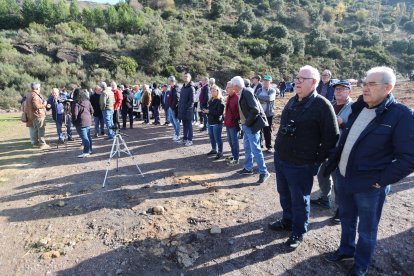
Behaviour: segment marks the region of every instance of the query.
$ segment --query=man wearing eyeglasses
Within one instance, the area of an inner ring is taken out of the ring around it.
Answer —
[[[363,83],[363,94],[352,106],[352,112],[337,147],[329,160],[325,174],[329,173],[336,169],[337,185],[337,191],[341,224],[341,241],[338,249],[326,258],[328,261],[337,262],[347,259],[354,259],[354,264],[348,275],[365,275],[372,259],[377,237],[377,232],[383,205],[391,184],[396,183],[414,171],[414,111],[410,108],[397,102],[391,92],[396,84],[396,77],[392,69],[387,67],[376,67],[369,70]],[[359,236],[356,245],[355,241],[357,228]]]
[[[344,128],[345,125],[348,120],[349,115],[351,111],[352,100],[350,96],[352,88],[352,86],[350,82],[343,80],[333,84],[335,99],[333,105],[340,131],[341,132]],[[327,163],[323,163],[317,176],[319,185],[321,191],[321,195],[318,199],[310,200],[310,203],[321,207],[327,209],[331,209],[331,195],[333,185],[334,187],[334,193],[336,190],[336,178],[334,174],[325,176],[324,171],[326,164]],[[331,219],[335,223],[340,223],[339,213],[339,209],[336,209],[335,216]],[[337,196],[335,196],[335,203],[338,204],[337,200]]]
[[[333,84],[336,82],[333,80],[331,80],[332,75],[331,71],[327,70],[324,70],[321,76],[321,79],[317,87],[317,92],[321,95],[323,96],[331,102],[334,100],[334,91]]]
[[[313,183],[313,178],[317,173],[322,162],[327,158],[330,151],[335,147],[339,134],[338,123],[331,103],[325,98],[316,92],[316,87],[319,82],[320,76],[316,68],[306,65],[300,69],[295,79],[295,89],[296,95],[289,100],[282,112],[280,126],[276,136],[274,160],[276,175],[277,190],[280,196],[280,201],[283,211],[283,215],[281,219],[269,224],[269,228],[273,230],[286,230],[291,231],[291,235],[287,242],[288,246],[293,249],[297,248],[303,240],[303,236],[307,231],[310,209],[310,195]]]

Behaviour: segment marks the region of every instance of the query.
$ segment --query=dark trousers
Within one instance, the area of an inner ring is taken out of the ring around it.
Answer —
[[[148,106],[143,105],[142,108],[143,117],[144,123],[149,123],[149,119],[148,110],[149,109]]]
[[[341,238],[339,250],[341,253],[354,256],[354,261],[355,265],[358,269],[365,270],[369,267],[373,256],[377,238],[378,225],[380,221],[382,210],[386,196],[390,189],[390,185],[385,186],[378,189],[372,189],[366,192],[353,193],[349,190],[347,180],[336,170],[337,193],[339,206],[339,213],[341,221]],[[357,229],[359,235],[357,245],[355,242]]]
[[[184,142],[185,140],[192,141],[193,136],[192,121],[193,120],[182,120],[183,126],[183,138]]]
[[[199,118],[200,124],[203,124],[203,113],[202,112],[198,112],[198,116]]]
[[[130,128],[134,127],[133,126],[133,109],[131,108],[123,108],[121,111],[122,114],[123,128],[126,128],[127,114],[129,118]]]
[[[262,136],[261,137],[261,143],[262,145],[262,140],[264,136],[265,144],[265,145],[267,149],[271,149],[272,148],[271,144],[272,136],[272,122],[273,116],[269,116],[271,117],[267,117],[267,120],[269,124],[269,126],[264,127],[261,132]]]
[[[159,107],[160,106],[152,106],[153,116],[155,120],[155,123],[159,124],[160,122]]]
[[[113,117],[113,125],[118,128],[120,128],[119,115],[119,108],[118,110],[114,110]]]
[[[310,212],[310,195],[313,183],[313,176],[317,173],[317,169],[314,164],[296,165],[287,161],[281,160],[275,152],[274,159],[274,164],[276,172],[276,178],[277,190],[280,196],[280,203],[283,210],[283,218],[292,222],[292,235],[301,236],[307,232],[308,223]]]

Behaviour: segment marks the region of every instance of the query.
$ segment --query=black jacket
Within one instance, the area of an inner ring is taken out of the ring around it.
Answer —
[[[276,152],[282,160],[289,161],[298,165],[321,163],[326,159],[334,148],[339,136],[339,130],[335,113],[333,108],[329,101],[315,91],[300,101],[297,96],[292,97],[288,102],[282,112],[281,120],[279,129],[277,133],[274,147]],[[292,120],[295,122],[293,124],[296,129],[293,136],[283,134],[283,128]]]
[[[223,119],[224,105],[221,99],[211,99],[208,103],[208,107],[209,113],[207,114],[208,118],[208,124],[210,125],[221,124],[223,123]]]
[[[191,82],[187,84],[184,84],[180,92],[180,97],[178,105],[178,118],[182,120],[192,120],[193,116],[194,102],[194,88]]]
[[[123,91],[122,108],[123,110],[132,109],[133,107],[134,96],[132,92],[128,89],[126,89]]]
[[[252,89],[244,88],[243,89],[240,94],[239,106],[246,120],[245,125],[250,128],[251,128],[252,132],[256,132],[260,130],[264,127],[268,125],[267,119],[262,107],[258,100],[255,97]]]
[[[100,106],[100,94],[93,93],[95,94],[91,95],[90,100],[92,106],[94,111],[93,116],[101,118],[103,115]]]
[[[161,96],[162,98],[161,91],[157,88],[156,88],[152,90],[152,95],[151,93],[152,99],[151,105],[154,106],[160,106],[161,104]]]
[[[178,89],[179,89],[177,85],[176,84],[172,86],[171,85],[170,92],[170,96],[169,100],[170,104],[170,108],[174,111],[176,118],[178,115],[178,101],[179,103],[178,96]]]

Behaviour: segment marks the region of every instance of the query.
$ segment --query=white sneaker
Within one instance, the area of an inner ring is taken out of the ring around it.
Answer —
[[[185,146],[189,146],[193,145],[193,142],[191,141],[187,141],[185,144]]]
[[[79,158],[84,158],[90,155],[89,153],[83,153],[83,154],[76,156]]]
[[[169,123],[168,126],[173,126],[172,123]]]
[[[179,141],[180,140],[180,136],[174,135],[173,140],[174,141]]]

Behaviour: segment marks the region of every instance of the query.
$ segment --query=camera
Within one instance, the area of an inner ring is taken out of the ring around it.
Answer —
[[[282,126],[280,132],[281,130],[281,134],[287,136],[294,136],[296,131],[296,126],[294,120],[290,120],[287,125]]]
[[[74,101],[71,99],[60,98],[56,101],[59,103],[63,103],[61,104],[65,103],[69,103]]]

